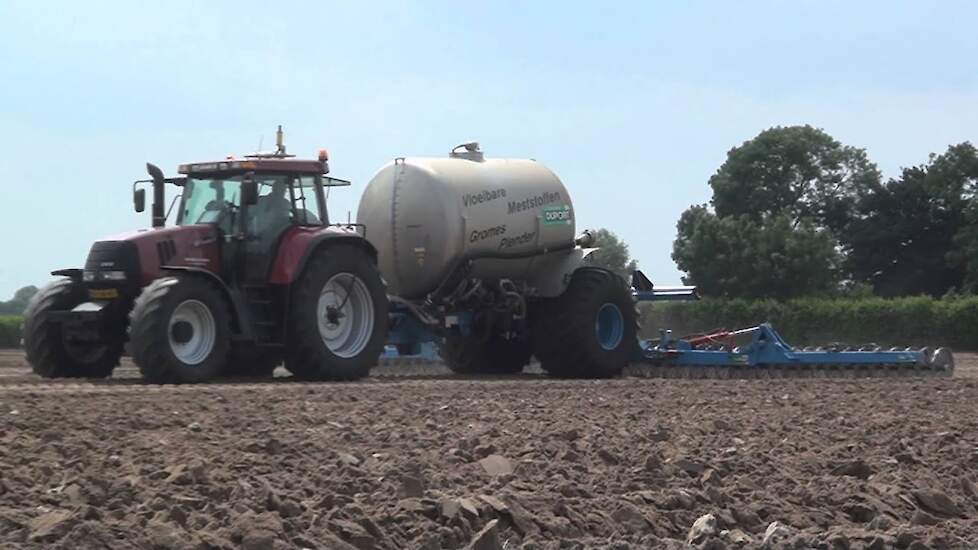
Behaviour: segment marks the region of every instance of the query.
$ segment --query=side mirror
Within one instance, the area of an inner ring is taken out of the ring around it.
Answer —
[[[249,177],[247,177],[242,181],[241,188],[241,200],[243,205],[253,206],[257,203],[258,194],[257,183]]]
[[[146,167],[148,173],[155,182],[162,182],[165,178],[163,173],[161,169],[155,165],[147,162]]]
[[[134,189],[133,196],[134,210],[138,213],[144,212],[145,206],[145,189]]]

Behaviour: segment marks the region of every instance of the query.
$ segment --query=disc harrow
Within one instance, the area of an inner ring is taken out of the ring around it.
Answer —
[[[836,343],[821,347],[793,348],[770,325],[766,324],[734,331],[716,331],[711,333],[676,339],[669,330],[661,330],[659,339],[640,343],[636,359],[627,370],[625,374],[639,377],[745,379],[817,378],[948,377],[954,374],[954,358],[948,348],[892,348],[885,350],[873,343],[856,347]],[[749,336],[750,342],[742,345],[735,344]]]

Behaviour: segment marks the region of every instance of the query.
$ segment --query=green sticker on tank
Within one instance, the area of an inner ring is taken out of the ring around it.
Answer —
[[[563,205],[561,206],[552,206],[542,208],[542,217],[544,225],[568,225],[573,222],[572,213],[569,205]]]

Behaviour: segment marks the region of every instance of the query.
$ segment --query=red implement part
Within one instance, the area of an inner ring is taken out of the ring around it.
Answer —
[[[722,330],[702,335],[687,337],[682,339],[691,345],[693,349],[705,344],[716,344],[728,346],[732,346],[734,337],[755,332],[758,328],[757,326],[733,331]]]
[[[719,331],[703,335],[693,337],[681,338],[686,341],[693,347],[709,343],[728,344],[735,333],[728,331]]]

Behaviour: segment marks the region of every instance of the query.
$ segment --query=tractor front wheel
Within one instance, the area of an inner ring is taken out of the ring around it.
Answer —
[[[82,286],[69,279],[63,279],[51,283],[35,294],[30,301],[25,312],[23,332],[24,343],[27,359],[35,373],[45,378],[70,377],[104,378],[111,375],[123,352],[124,334],[105,335],[102,342],[83,342],[70,340],[63,333],[61,324],[48,320],[48,313],[54,311],[69,311],[85,301],[85,292]]]
[[[227,303],[219,288],[202,277],[191,275],[160,278],[145,288],[137,299],[130,316],[130,346],[132,357],[146,380],[155,383],[190,383],[207,381],[219,375],[227,363],[230,344],[230,317]]]
[[[376,365],[384,348],[388,323],[388,303],[384,284],[374,263],[363,250],[349,245],[334,245],[315,253],[297,283],[292,297],[288,325],[289,340],[285,360],[285,368],[298,378],[320,380],[353,380],[368,376],[371,367]]]

